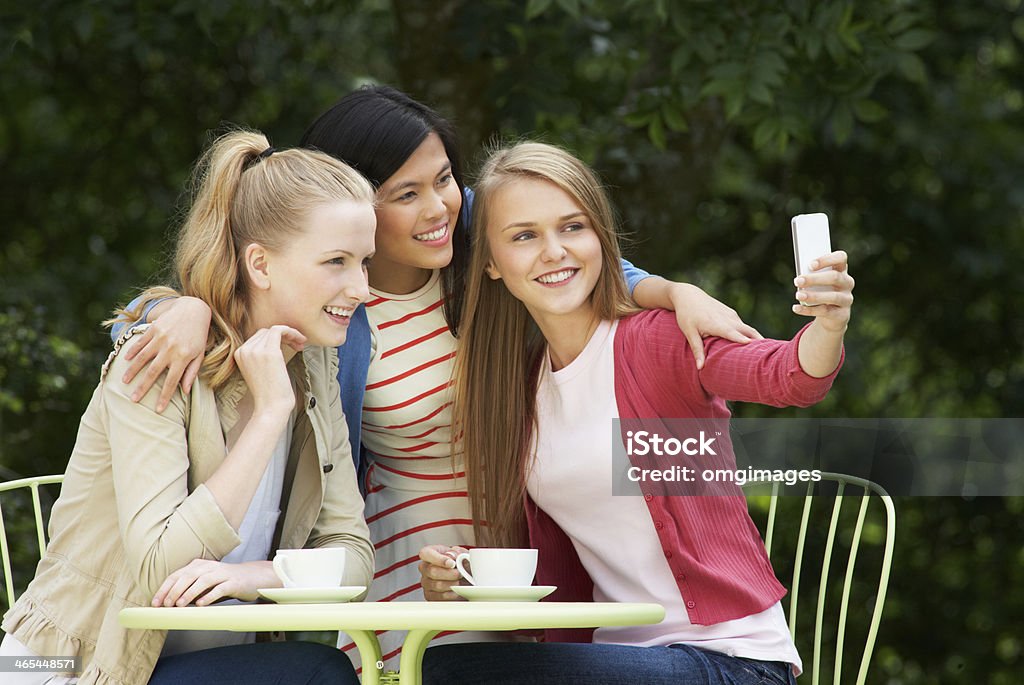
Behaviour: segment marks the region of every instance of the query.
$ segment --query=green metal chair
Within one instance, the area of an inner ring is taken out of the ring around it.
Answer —
[[[877,484],[860,478],[836,473],[822,472],[822,482],[807,483],[804,497],[787,497],[782,492],[783,485],[772,483],[770,494],[760,496],[755,492],[768,487],[764,484],[749,483],[744,487],[754,520],[763,519],[766,549],[777,571],[789,561],[773,551],[773,542],[791,531],[781,527],[799,519],[793,558],[789,598],[788,621],[791,634],[797,641],[797,622],[802,576],[805,566],[811,566],[820,546],[821,565],[817,577],[817,597],[810,669],[811,685],[818,685],[822,680],[822,656],[825,631],[826,599],[829,588],[837,584],[837,577],[831,574],[837,546],[848,545],[848,550],[835,628],[834,661],[832,684],[841,683],[844,650],[847,646],[847,621],[855,568],[865,530],[871,530],[871,542],[881,554],[878,582],[856,681],[857,685],[865,683],[884,604],[888,584],[895,538],[895,510],[890,496]],[[813,512],[821,522],[826,516],[830,522],[823,538],[818,535],[818,520],[812,521]],[[809,532],[816,538],[815,554],[807,553]],[[835,491],[832,495],[822,494],[823,486],[834,483]],[[825,505],[811,512],[816,502]],[[846,503],[853,505],[843,512]],[[831,503],[831,513],[826,509]]]
[[[38,549],[37,561],[42,558],[46,548],[46,523],[43,519],[47,517],[52,500],[47,498],[44,505],[44,498],[40,493],[40,486],[61,483],[64,475],[49,475],[22,479],[0,483],[0,557],[6,593],[5,602],[0,609],[0,615],[16,602],[14,578],[12,567],[25,565],[26,561],[15,565],[9,544],[3,506],[6,501],[13,521],[20,524],[25,520],[20,514],[27,508],[28,504],[26,495],[30,495],[35,524],[35,530]],[[13,491],[27,489],[28,493],[13,494]],[[18,550],[28,554],[30,559],[33,555],[27,550]]]

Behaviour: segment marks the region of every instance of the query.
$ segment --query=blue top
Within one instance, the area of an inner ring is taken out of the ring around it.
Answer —
[[[342,403],[349,431],[349,438],[357,472],[361,473],[361,467],[365,467],[361,449],[361,419],[365,389],[371,354],[371,333],[365,306],[360,303],[351,317],[345,343],[338,347],[339,365],[338,378]],[[622,265],[628,288],[631,294],[637,283],[651,275],[623,259]],[[474,197],[473,191],[467,187],[464,191],[464,199],[459,224],[469,230],[471,209]],[[112,326],[111,338],[116,341],[124,327],[122,323]],[[149,312],[160,300],[155,300],[146,307],[138,323],[144,323]],[[138,297],[128,305],[128,310],[137,305]]]

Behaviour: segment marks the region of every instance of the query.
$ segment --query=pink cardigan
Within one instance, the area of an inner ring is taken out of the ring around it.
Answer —
[[[615,394],[620,418],[729,418],[726,400],[755,402],[776,406],[808,406],[824,398],[839,368],[826,378],[811,378],[800,368],[797,352],[802,330],[790,341],[761,340],[742,345],[718,338],[705,339],[706,365],[698,372],[687,344],[671,312],[652,309],[620,320],[614,342]],[[786,592],[775,576],[742,494],[710,497],[683,496],[663,497],[645,493],[648,510],[692,624],[708,625],[760,613],[778,601]],[[526,510],[530,546],[539,549],[537,584],[559,586],[548,601],[593,601],[593,585],[566,534],[527,495]],[[557,629],[544,632],[547,641],[592,642],[593,629]],[[736,463],[730,447],[727,462]]]

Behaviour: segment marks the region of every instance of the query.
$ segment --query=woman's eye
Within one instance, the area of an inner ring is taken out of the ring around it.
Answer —
[[[345,261],[345,257],[337,257],[329,260],[328,259],[328,263],[334,265],[344,265]]]
[[[407,201],[412,199],[417,195],[412,190],[408,192],[401,195],[396,199],[399,201]]]
[[[565,229],[567,231],[577,231],[582,230],[586,227],[581,223],[573,223],[566,226]]]
[[[529,239],[533,237],[533,234],[529,232],[522,232],[514,236],[512,240],[518,242],[524,241]]]
[[[453,176],[450,174],[446,174],[439,178],[437,182],[438,186],[447,186],[453,180]]]

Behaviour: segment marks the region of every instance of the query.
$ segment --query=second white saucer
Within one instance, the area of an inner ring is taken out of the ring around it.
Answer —
[[[453,592],[471,601],[531,602],[537,601],[550,594],[555,590],[557,586],[486,586],[456,585],[451,588]]]

